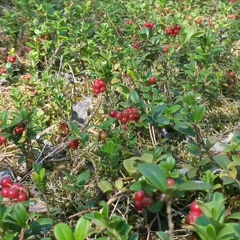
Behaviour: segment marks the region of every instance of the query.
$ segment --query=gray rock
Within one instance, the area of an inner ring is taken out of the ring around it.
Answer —
[[[72,108],[72,120],[73,120],[79,123],[79,124],[84,126],[86,122],[88,115],[88,111],[91,107],[92,109],[92,100],[91,96],[88,96],[84,101],[76,103]]]

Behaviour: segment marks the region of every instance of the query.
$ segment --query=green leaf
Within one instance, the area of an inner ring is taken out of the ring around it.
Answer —
[[[27,212],[26,207],[21,203],[19,203],[15,205],[14,209],[14,213],[13,215],[15,220],[16,220],[20,227],[25,227],[27,218]]]
[[[75,240],[74,235],[72,230],[67,224],[63,223],[61,223],[57,224],[54,228],[54,234],[57,239],[58,240]]]
[[[161,240],[169,240],[170,239],[168,234],[166,232],[160,231],[155,233],[157,234],[157,235],[160,239]]]
[[[137,172],[138,168],[137,169],[138,165],[134,159],[136,158],[129,158],[131,159],[127,159],[123,161],[123,164],[125,168],[129,174],[131,176]]]
[[[2,114],[1,118],[3,126],[4,125],[6,125],[8,120],[9,115],[9,111],[3,111]]]
[[[27,229],[27,236],[33,235],[37,235],[38,234],[44,229],[48,230],[49,229],[53,226],[53,220],[48,218],[41,218],[37,219],[38,220],[32,222],[29,226],[30,226],[29,232],[29,234]]]
[[[75,184],[79,186],[79,187],[82,186],[83,186],[89,181],[90,177],[90,172],[88,169],[87,171],[82,173],[76,177],[76,179]]]
[[[168,125],[170,123],[170,119],[168,117],[164,116],[160,116],[156,119],[155,120],[159,125],[164,126]]]
[[[240,212],[237,212],[233,213],[226,217],[229,219],[235,219],[240,220]]]
[[[232,184],[236,182],[236,179],[234,179],[228,176],[220,176],[221,180],[223,181],[223,185],[227,185]]]
[[[144,162],[148,163],[152,163],[153,161],[153,155],[149,153],[145,153],[141,156],[141,160]]]
[[[187,145],[189,153],[191,153],[193,155],[198,156],[199,154],[199,149],[198,144],[197,144],[193,142],[189,142]]]
[[[75,240],[83,240],[87,237],[90,224],[90,221],[89,220],[82,217],[78,220],[78,221],[76,225],[74,233],[75,237]]]
[[[138,94],[137,91],[134,90],[130,92],[130,100],[133,102],[131,103],[138,104],[139,104],[140,99]]]
[[[171,114],[177,112],[181,107],[181,105],[174,105],[172,106],[166,110],[166,112],[167,114]]]
[[[79,193],[79,189],[78,188],[73,186],[74,185],[62,184],[62,187],[65,189],[67,189],[76,193]]]
[[[175,127],[174,125],[174,129],[175,129],[180,132],[190,136],[193,137],[197,136],[196,135],[196,133],[194,129],[193,128],[190,123],[186,122],[179,122],[181,123],[176,123]]]
[[[147,178],[157,189],[163,192],[165,192],[168,186],[167,181],[167,177],[164,171],[158,165],[149,163],[144,163],[139,166],[139,170],[141,174]]]
[[[223,155],[216,155],[218,156],[214,156],[213,158],[216,162],[223,170],[228,171],[228,168],[231,163],[232,163],[231,161],[227,156]]]
[[[80,136],[80,131],[78,126],[75,122],[71,121],[70,123],[71,129],[73,132],[75,136]]]
[[[129,238],[129,240],[138,240],[139,239],[139,235],[136,233],[132,234]]]
[[[165,103],[163,103],[159,105],[154,108],[153,118],[156,119],[164,113],[167,108],[167,104]]]
[[[120,179],[119,179],[115,181],[115,187],[120,190],[121,189],[122,189],[124,184],[122,180]]]
[[[195,106],[193,115],[194,119],[195,124],[196,123],[199,123],[202,119],[204,116],[206,111],[206,107],[203,105],[199,105]]]
[[[105,193],[111,192],[113,190],[112,186],[109,182],[104,180],[105,181],[100,181],[98,184],[99,188]]]
[[[182,183],[177,186],[177,190],[180,191],[187,191],[204,190],[211,190],[213,188],[212,185],[209,184],[204,182],[191,181],[187,181],[183,183]]]

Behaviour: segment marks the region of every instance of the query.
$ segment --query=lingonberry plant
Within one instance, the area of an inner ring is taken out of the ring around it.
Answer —
[[[240,144],[239,129],[239,1],[175,1],[165,0],[155,1],[147,0],[143,1],[93,0],[89,1],[15,0],[13,4],[3,0],[0,11],[0,163],[2,183],[1,195],[5,205],[0,212],[0,238],[16,240],[41,238],[47,240],[56,238],[60,240],[89,239],[160,239],[191,238],[224,240],[239,239],[238,208]],[[32,204],[32,195],[37,202],[40,198],[46,208],[37,207],[56,222],[53,230],[48,230],[52,223],[43,230],[38,213],[28,213],[28,206]],[[12,178],[4,177],[11,172]],[[30,186],[31,195],[25,186]],[[40,231],[33,232],[33,226]]]

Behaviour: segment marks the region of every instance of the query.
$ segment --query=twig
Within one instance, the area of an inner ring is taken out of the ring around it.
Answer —
[[[89,209],[79,212],[68,217],[68,219],[69,219],[80,216],[86,213],[90,212],[94,210],[98,210],[98,207],[94,207],[94,208]]]
[[[167,210],[168,222],[169,230],[168,232],[169,236],[169,240],[173,240],[174,225],[172,219],[172,206],[171,208],[172,200],[172,196],[167,196]]]

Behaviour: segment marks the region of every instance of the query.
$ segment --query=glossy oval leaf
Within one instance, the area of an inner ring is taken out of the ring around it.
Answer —
[[[209,184],[204,182],[191,181],[187,181],[183,183],[182,183],[177,186],[177,190],[180,191],[187,191],[204,190],[210,190],[214,187],[213,186]]]
[[[132,92],[131,90],[130,96],[130,100],[135,104],[139,104],[139,101],[140,99],[138,94],[137,91],[133,90]]]
[[[163,192],[165,192],[168,186],[167,181],[167,177],[165,173],[158,165],[149,163],[144,163],[139,166],[139,170],[141,174],[145,177],[159,190]]]
[[[180,132],[192,137],[195,137],[196,135],[196,133],[194,129],[193,128],[190,123],[186,122],[179,122],[181,123],[176,123],[175,127],[174,125],[174,129],[175,129]]]
[[[57,240],[75,240],[74,235],[72,230],[67,224],[63,223],[61,223],[57,224],[54,228],[54,234]]]
[[[90,224],[90,221],[89,220],[82,217],[78,220],[78,221],[76,225],[74,233],[75,237],[75,240],[83,240],[87,237]]]
[[[203,105],[197,105],[194,110],[193,116],[194,120],[195,123],[199,123],[202,119],[204,116],[206,111],[206,107]]]

